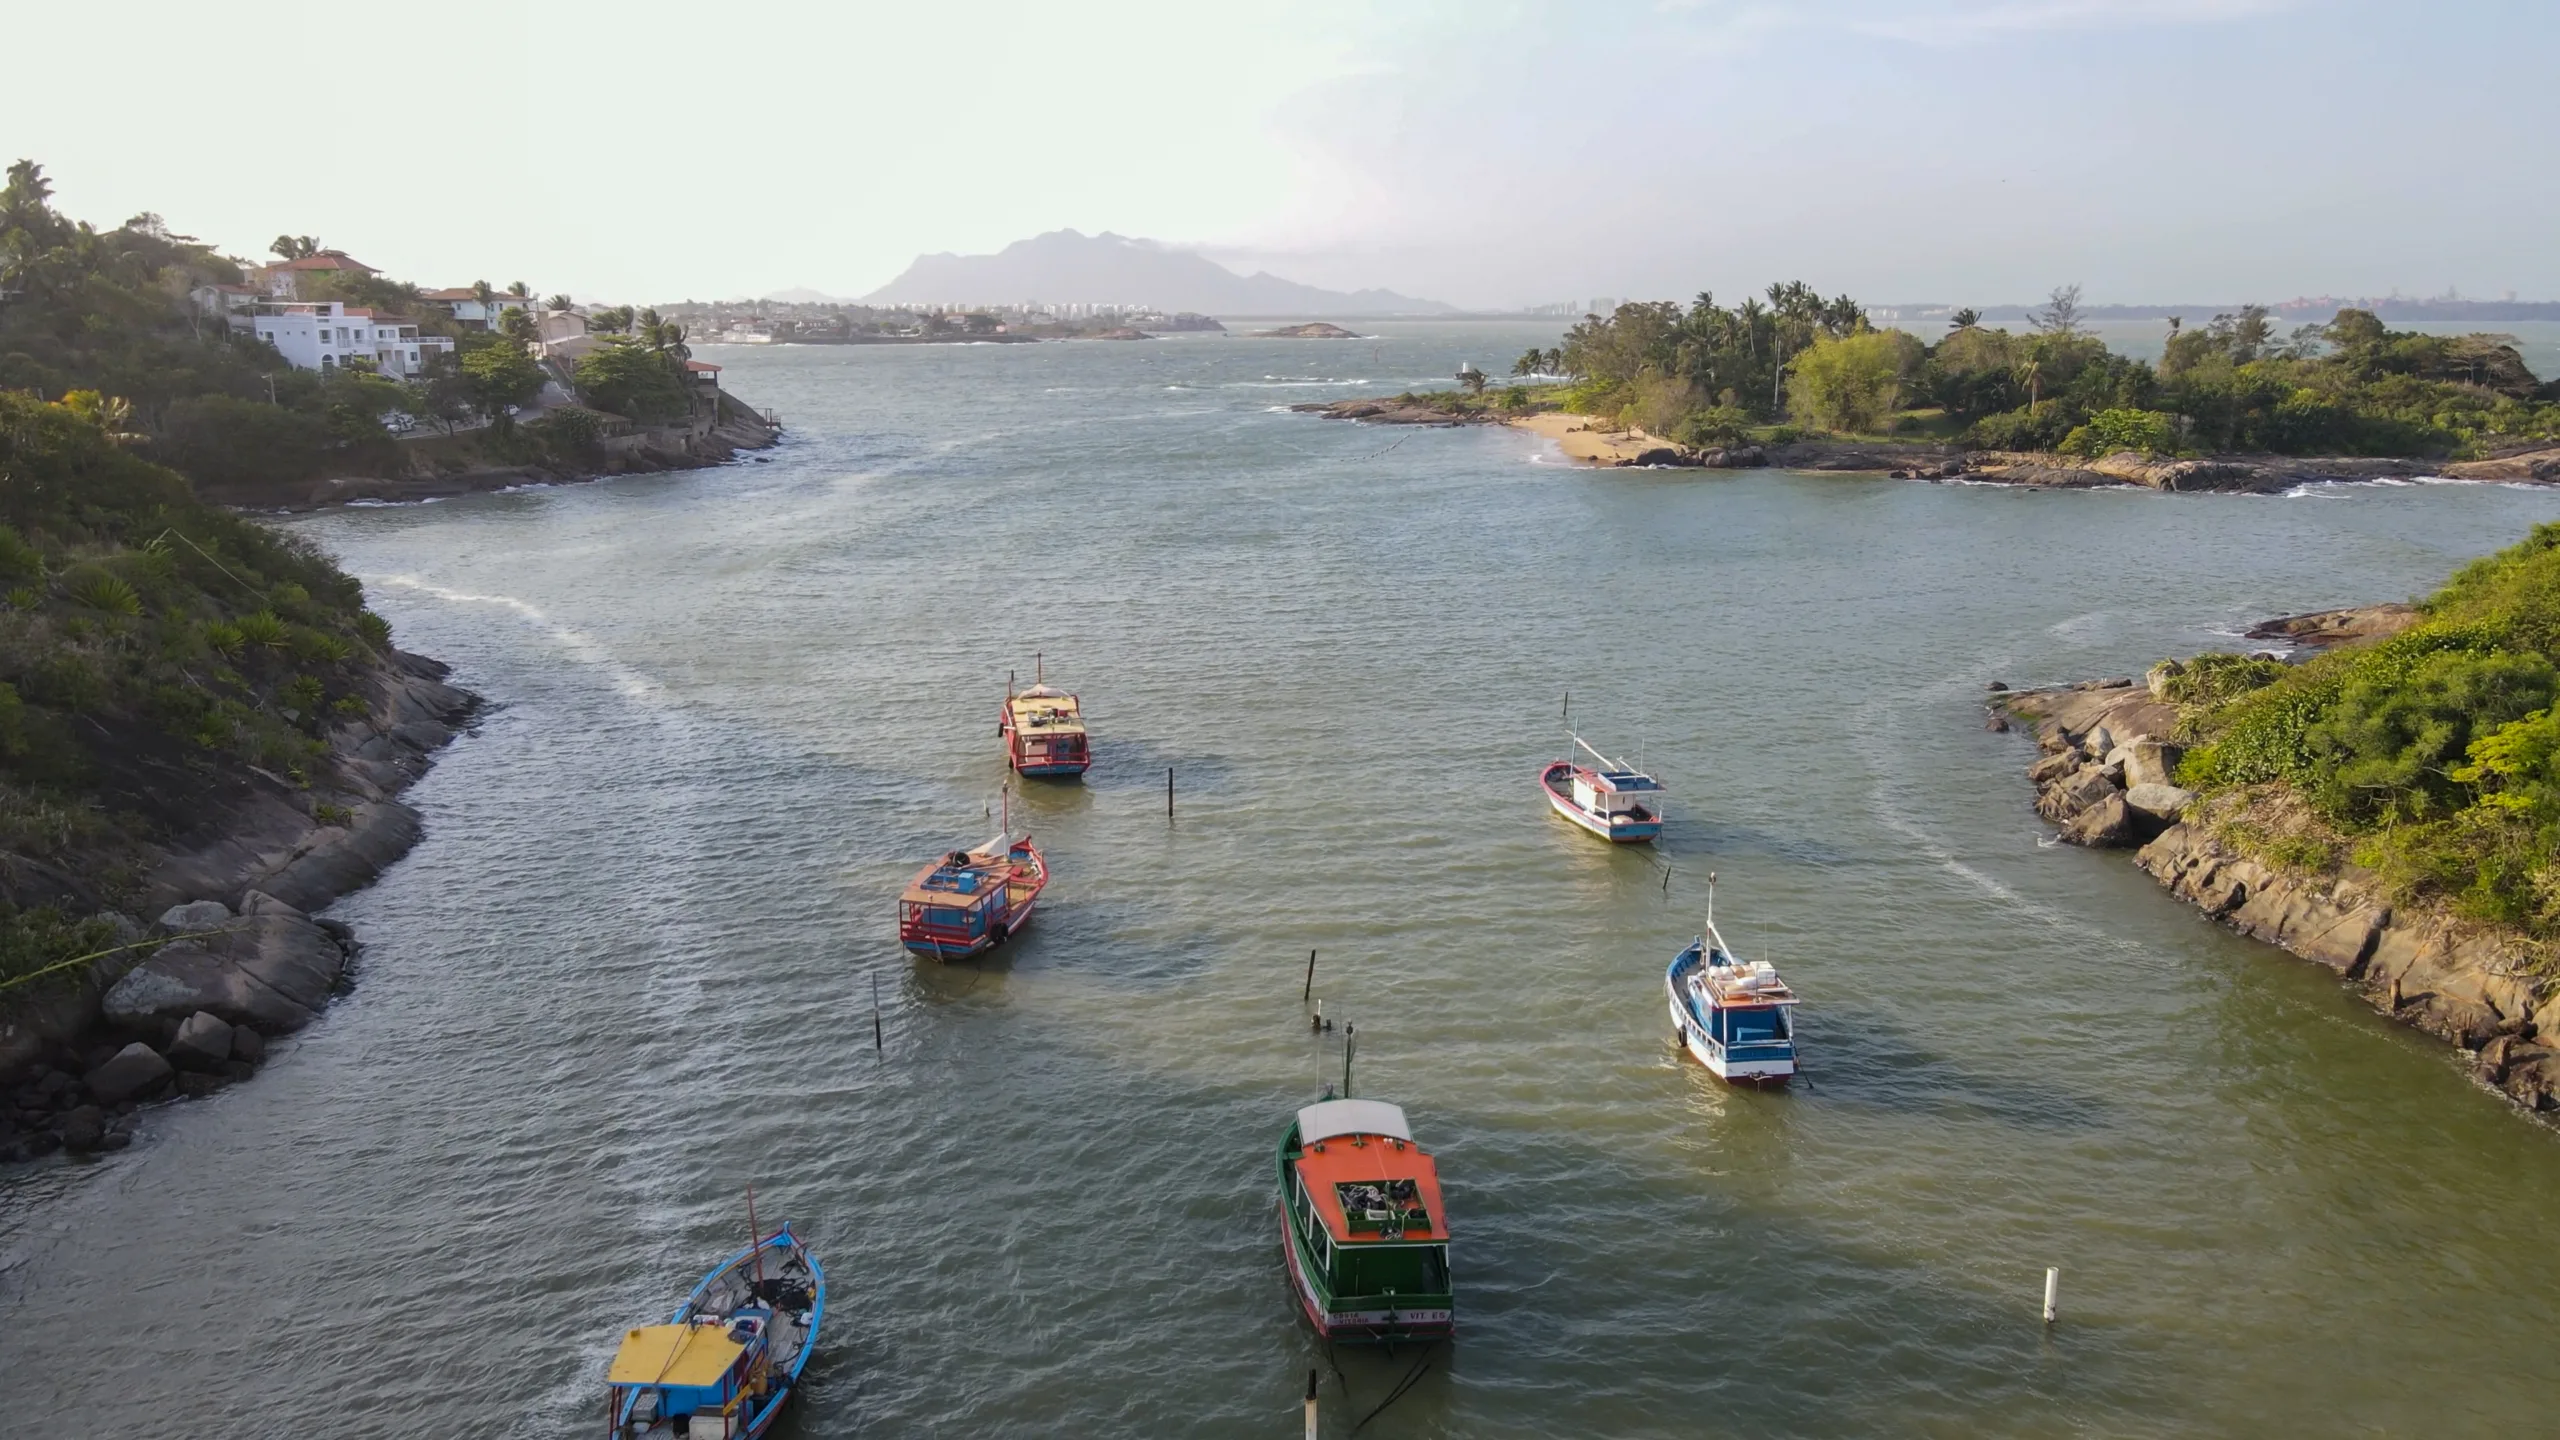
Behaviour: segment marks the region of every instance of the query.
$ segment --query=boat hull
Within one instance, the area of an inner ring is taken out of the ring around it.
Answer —
[[[1028,925],[1037,902],[1037,896],[1009,914],[1001,923],[1001,932],[975,937],[965,943],[938,942],[929,938],[905,938],[901,942],[909,952],[946,961],[966,959],[992,950]]]
[[[1588,832],[1615,843],[1626,844],[1649,843],[1658,838],[1663,828],[1660,818],[1640,821],[1594,814],[1574,802],[1569,793],[1560,793],[1555,782],[1559,773],[1570,776],[1570,766],[1549,766],[1541,777],[1540,790],[1556,814]]]
[[[1309,1275],[1285,1200],[1277,1206],[1284,1260],[1293,1292],[1305,1319],[1325,1340],[1343,1343],[1388,1343],[1445,1339],[1454,1335],[1454,1311],[1444,1308],[1401,1310],[1336,1310],[1328,1307]]]
[[[930,912],[933,906],[949,904],[939,893],[928,889],[933,877],[949,868],[949,864],[927,868],[900,898],[899,941],[908,952],[947,961],[964,959],[986,952],[1010,938],[1028,924],[1049,878],[1045,860],[1027,837],[1002,849],[1002,858],[1012,866],[1003,880],[1007,902],[1002,909],[985,913],[982,925],[977,917],[936,921]],[[988,873],[995,862],[1002,838],[967,853],[980,873]]]
[[[1797,1072],[1797,1063],[1792,1053],[1782,1057],[1734,1056],[1728,1047],[1717,1044],[1679,991],[1683,965],[1677,960],[1666,976],[1666,988],[1670,1017],[1683,1048],[1713,1075],[1731,1083],[1761,1086],[1786,1084]]]
[[[741,1440],[759,1440],[770,1433],[788,1404],[817,1345],[826,1309],[826,1282],[823,1268],[787,1224],[733,1255],[704,1277],[670,1316],[670,1324],[687,1324],[709,1304],[716,1310],[757,1295],[750,1278],[771,1274],[778,1283],[796,1270],[805,1275],[807,1309],[795,1328],[798,1337],[789,1354],[774,1357],[770,1388],[759,1401],[742,1402],[740,1422],[728,1432]],[[639,1418],[638,1392],[618,1390],[607,1414],[615,1440],[654,1440],[676,1434],[665,1417]],[[717,1434],[718,1415],[696,1415],[690,1432],[696,1436]]]
[[[1017,774],[1027,778],[1060,779],[1074,779],[1082,777],[1089,768],[1089,761],[1078,761],[1066,762],[1047,761],[1034,763],[1015,763],[1013,768]]]

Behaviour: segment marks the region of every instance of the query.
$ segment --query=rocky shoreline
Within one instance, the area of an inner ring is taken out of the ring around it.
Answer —
[[[2394,904],[2372,874],[2352,865],[2325,872],[2297,871],[2254,857],[2230,841],[2231,826],[2253,803],[2246,793],[2203,798],[2176,786],[2178,710],[2153,693],[2165,673],[2148,685],[2123,677],[2040,691],[1997,692],[1992,697],[1993,728],[2006,728],[2010,716],[2032,722],[2041,754],[2028,773],[2037,790],[2036,809],[2074,845],[2134,849],[2136,864],[2174,894],[2230,928],[2326,966],[2380,1012],[2468,1051],[2476,1078],[2528,1110],[2560,1121],[2560,988],[2538,974],[2535,959],[2516,937],[2423,908]],[[2252,633],[2327,644],[2391,633],[2408,624],[2408,606],[2382,606],[2273,620]]]
[[[328,477],[302,484],[203,493],[206,500],[248,510],[295,513],[355,502],[405,503],[538,485],[580,482],[620,475],[709,468],[733,462],[744,452],[771,449],[780,441],[781,426],[724,393],[716,415],[685,425],[628,427],[600,437],[593,452],[573,462],[494,463],[469,443],[475,435],[421,437],[404,446],[404,465],[397,474]]]
[[[1900,478],[2068,489],[2135,486],[2173,492],[2275,493],[2317,481],[2434,478],[2560,484],[2560,447],[2526,450],[2478,461],[2446,462],[2399,459],[2242,455],[2163,460],[2127,452],[2087,460],[2039,452],[1969,451],[1948,443],[1802,439],[1777,444],[1698,448],[1633,430],[1619,430],[1593,417],[1547,412],[1518,416],[1488,411],[1446,409],[1421,396],[1293,404],[1293,411],[1368,424],[1468,425],[1497,424],[1531,429],[1558,441],[1570,459],[1602,467],[1761,468],[1884,475]]]
[[[446,683],[448,666],[394,650],[375,675],[367,713],[334,727],[310,791],[268,776],[225,795],[218,808],[149,856],[138,907],[158,917],[148,925],[125,913],[105,916],[124,949],[95,960],[75,980],[55,982],[0,1016],[0,1162],[124,1149],[142,1108],[166,1100],[196,1098],[256,1073],[273,1040],[309,1024],[343,986],[358,943],[349,926],[310,913],[369,883],[415,844],[422,830],[417,812],[397,799],[477,712],[479,698]]]

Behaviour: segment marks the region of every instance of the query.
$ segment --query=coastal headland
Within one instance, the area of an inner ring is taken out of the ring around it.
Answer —
[[[496,441],[484,431],[405,439],[392,460],[366,472],[333,474],[305,481],[256,476],[228,486],[199,486],[205,499],[245,509],[294,512],[359,501],[408,502],[623,475],[707,468],[734,462],[745,452],[768,450],[780,443],[782,424],[719,390],[686,421],[648,425],[590,411],[591,422],[559,439],[533,426],[517,427],[517,438]]]
[[[252,1075],[269,1055],[269,1042],[303,1028],[345,987],[359,945],[352,928],[314,913],[372,881],[418,842],[421,815],[398,799],[477,712],[479,697],[447,684],[447,666],[392,649],[357,678],[362,710],[330,727],[299,783],[254,767],[220,785],[150,842],[116,852],[109,865],[49,865],[11,856],[12,903],[93,914],[94,958],[7,997],[0,1015],[0,1163],[52,1153],[118,1150],[128,1144],[138,1107],[167,1098],[194,1099]],[[142,784],[170,758],[137,753],[128,762]],[[102,886],[100,871],[134,875],[129,887]]]
[[[1678,442],[1596,416],[1559,411],[1507,413],[1488,408],[1459,408],[1423,395],[1302,403],[1291,409],[1332,419],[1391,425],[1500,425],[1527,431],[1553,442],[1568,460],[1598,467],[1771,468],[2054,488],[2141,487],[2159,490],[2275,493],[2312,481],[2434,478],[2560,484],[2560,446],[2529,446],[2488,459],[2457,461],[2364,457],[2312,457],[2260,454],[2164,459],[2129,451],[2085,459],[2047,452],[1968,450],[1954,443],[1799,436],[1775,442],[1698,446]]]
[[[2309,670],[2222,655],[2157,665],[2145,681],[2122,677],[2009,693],[1993,682],[1991,727],[2006,730],[2012,718],[2031,723],[2040,754],[2028,771],[2037,811],[2075,846],[2133,850],[2135,863],[2168,891],[2230,928],[2327,967],[2378,1011],[2469,1052],[2475,1078],[2527,1110],[2560,1121],[2560,996],[2550,944],[2526,925],[2483,919],[2476,901],[2410,879],[2453,867],[2414,867],[2394,852],[2392,831],[2364,844],[2339,844],[2340,824],[2323,811],[2318,792],[2276,782],[2213,785],[2214,766],[2190,758],[2213,741],[2194,701],[2221,673],[2297,671],[2298,694],[2321,693]],[[2355,662],[2340,652],[2364,650],[2376,677],[2406,663],[2386,648],[2398,636],[2412,654],[2427,653],[2426,611],[2406,604],[2387,604],[2271,619],[2248,633],[2321,651],[2331,674]],[[2446,836],[2421,829],[2414,844],[2449,844]],[[2548,713],[2538,711],[2514,725],[2531,731]],[[2478,784],[2478,771],[2451,772]]]

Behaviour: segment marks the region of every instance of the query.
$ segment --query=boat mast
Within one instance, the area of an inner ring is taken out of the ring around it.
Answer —
[[[762,1237],[755,1215],[752,1183],[746,1189],[748,1216],[750,1223],[750,1252],[755,1278],[760,1287],[762,1279],[761,1263]]]
[[[1045,683],[1044,658],[1042,652],[1035,651],[1035,687]]]
[[[1593,756],[1606,769],[1626,769],[1623,763],[1606,756],[1581,739],[1575,734],[1572,741]]]

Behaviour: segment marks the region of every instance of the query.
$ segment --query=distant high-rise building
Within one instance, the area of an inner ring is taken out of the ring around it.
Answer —
[[[1614,297],[1593,297],[1589,303],[1589,313],[1606,317],[1613,314],[1619,303]]]

